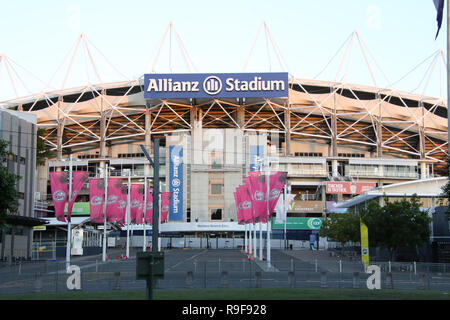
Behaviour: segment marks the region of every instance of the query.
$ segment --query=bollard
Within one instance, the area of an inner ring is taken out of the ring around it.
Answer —
[[[228,286],[228,272],[226,271],[222,271],[221,274],[221,287],[223,288],[227,288]]]
[[[40,273],[39,272],[35,274],[34,291],[36,293],[40,293],[42,290],[42,277]]]
[[[386,287],[390,289],[394,289],[394,284],[393,279],[392,272],[388,272],[386,278],[387,285]]]
[[[112,290],[120,290],[120,272],[114,272],[114,284]]]
[[[427,274],[423,273],[423,275],[422,273],[420,277],[421,279],[421,289],[424,290],[429,290],[429,277],[428,279]]]
[[[359,274],[359,272],[354,272],[353,275],[353,288],[355,289],[359,289],[360,285]]]
[[[288,272],[288,276],[289,286],[291,288],[295,288],[295,284],[296,280],[295,277],[295,273],[293,271],[289,271],[291,272]]]
[[[262,275],[261,271],[257,271],[256,270],[255,275],[256,288],[261,288],[261,281]]]
[[[321,274],[321,288],[327,288],[327,273],[326,271],[322,271]]]
[[[186,284],[187,288],[192,288],[193,286],[193,273],[192,271],[188,271],[187,273]]]

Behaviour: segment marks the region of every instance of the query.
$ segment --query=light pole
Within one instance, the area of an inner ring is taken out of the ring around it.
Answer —
[[[68,269],[70,265],[71,251],[71,218],[67,217],[67,233],[66,254],[66,270]],[[69,156],[69,188],[68,203],[70,203],[72,198],[72,180],[73,171],[72,173],[73,165],[73,158],[71,153]]]

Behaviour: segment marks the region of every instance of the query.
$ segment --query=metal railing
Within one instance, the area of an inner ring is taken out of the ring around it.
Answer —
[[[338,260],[318,260],[306,261],[295,259],[276,260],[271,262],[271,268],[267,269],[267,261],[253,261],[243,257],[242,259],[224,260],[202,260],[188,259],[170,263],[166,262],[164,279],[157,280],[156,289],[221,288],[356,288],[364,289],[369,275],[362,264],[357,262]],[[13,263],[0,263],[0,295],[39,292],[56,293],[69,291],[67,283],[71,275],[66,272],[65,262],[46,260],[48,261],[17,261]],[[386,262],[378,262],[381,272],[381,289],[430,290],[450,290],[450,264],[404,262],[400,263]],[[145,290],[146,282],[135,278],[136,263],[135,259],[125,260],[121,257],[116,257],[106,262],[100,259],[71,262],[81,268],[80,276],[81,290],[88,292],[95,291],[124,290]]]

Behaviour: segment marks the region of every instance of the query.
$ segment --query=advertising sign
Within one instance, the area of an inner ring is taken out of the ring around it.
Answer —
[[[183,146],[169,146],[169,159],[170,163],[169,182],[169,188],[172,195],[172,200],[170,205],[169,218],[170,221],[183,220]]]
[[[83,241],[83,229],[75,228],[72,234],[72,240],[71,255],[83,255],[83,245],[82,247]]]
[[[286,224],[286,229],[289,230],[319,230],[322,224],[322,218],[316,217],[287,217]],[[284,229],[284,223],[277,223],[275,219],[276,218],[273,218],[272,225],[274,230],[279,229]]]
[[[361,258],[362,262],[366,267],[367,268],[369,264],[369,247],[368,230],[367,226],[362,222],[360,223],[361,241]]]
[[[326,193],[329,194],[361,194],[369,191],[373,189],[375,189],[375,183],[369,182],[327,182],[326,185]]]
[[[288,72],[280,73],[228,73],[206,74],[193,73],[187,74],[144,74],[144,99],[166,99],[207,98],[265,98],[288,97]]]
[[[262,145],[251,145],[250,148],[250,171],[259,171],[260,169],[261,161],[263,161],[264,157],[264,149]]]

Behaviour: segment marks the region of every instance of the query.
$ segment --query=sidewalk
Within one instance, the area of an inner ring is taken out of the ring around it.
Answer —
[[[347,263],[358,263],[359,261],[358,257],[353,258],[347,257],[332,256],[331,251],[323,250],[314,250],[305,249],[301,250],[282,250],[283,253],[294,258],[311,264],[312,265],[318,264],[319,268],[325,271],[334,272],[339,272],[340,264]]]

